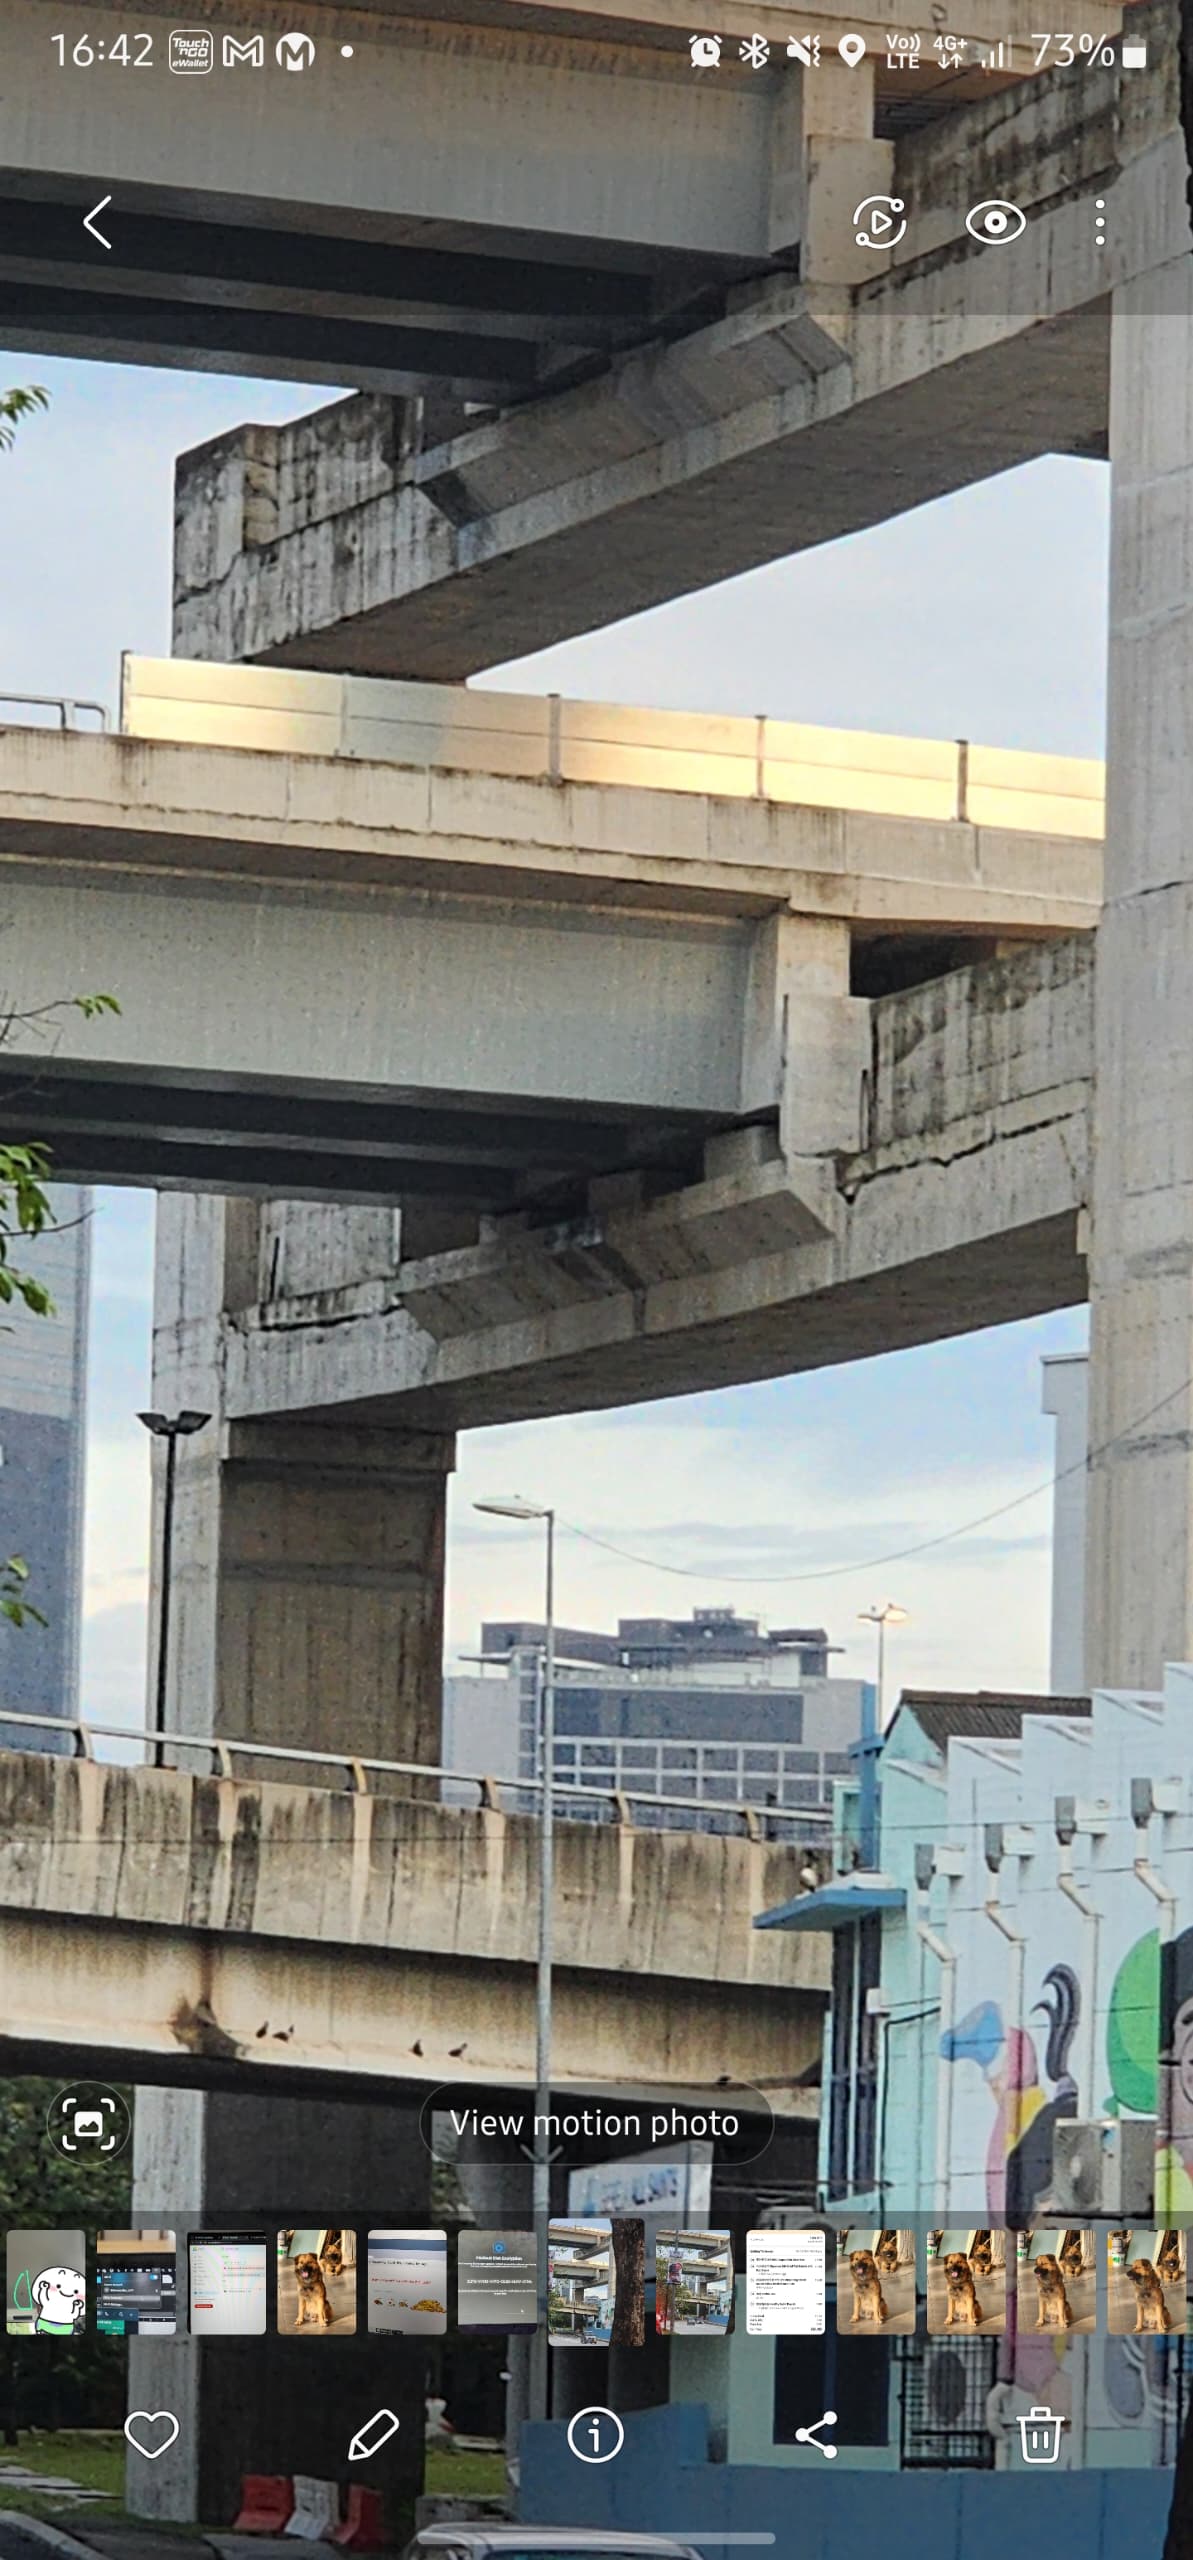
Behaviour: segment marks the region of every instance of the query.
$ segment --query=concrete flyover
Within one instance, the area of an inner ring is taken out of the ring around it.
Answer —
[[[1100,901],[1102,769],[1091,763],[776,723],[662,715],[449,688],[130,659],[118,737],[0,730],[0,889],[8,963],[33,1019],[13,1031],[0,1073],[21,1088],[22,1126],[51,1144],[62,1175],[303,1197],[436,1203],[466,1220],[520,1214],[557,1221],[588,1213],[595,1183],[631,1179],[648,1199],[732,1169],[722,1141],[755,1145],[769,1127],[785,1159],[809,1158],[803,1230],[817,1229],[826,1114],[834,1146],[856,1144],[870,991],[1009,945],[1092,927]],[[86,1023],[52,1007],[65,988],[113,991],[120,1015]]]
[[[401,1797],[5,1752],[0,1753],[0,2055],[7,2071],[99,2071],[153,2082],[233,2091],[390,2098],[442,2083],[513,2086],[533,2083],[537,1825],[524,1816]],[[765,2087],[778,2113],[814,2118],[818,2095],[798,2084],[817,2058],[828,1971],[821,1941],[759,1936],[752,1915],[794,1894],[807,1851],[754,1839],[565,1819],[556,1830],[555,2086],[711,2096],[722,2077]]]
[[[9,0],[5,31],[5,171],[0,200],[0,325],[8,344],[42,351],[263,375],[433,393],[451,404],[513,398],[722,300],[733,282],[768,266],[787,243],[775,235],[789,105],[776,82],[693,82],[685,42],[657,43],[639,29],[590,27],[562,45],[550,24],[426,24],[389,9],[353,10],[351,68],[331,40],[339,14],[317,4],[306,14],[319,58],[306,77],[290,78],[274,62],[275,21],[262,67],[216,65],[214,81],[171,78],[165,24],[135,74],[113,64],[55,69],[40,0]],[[128,17],[112,0],[61,15],[71,55],[77,39],[110,48]],[[83,231],[81,215],[109,188],[106,253]]]
[[[909,83],[897,133],[863,70],[834,85],[827,62],[804,84],[799,266],[742,281],[718,309],[618,350],[583,377],[446,427],[440,411],[365,395],[279,429],[248,427],[182,457],[177,473],[174,642],[181,654],[456,679],[862,527],[1048,452],[1105,453],[1108,421],[1109,293],[1179,217],[1183,172],[1174,62],[1159,9],[1144,9],[1152,68],[1121,83],[1116,66],[948,93],[949,113],[917,128]],[[888,256],[857,250],[848,209],[870,190],[894,190],[910,208],[907,235]],[[963,228],[974,195],[1011,199],[1031,217],[1023,236],[992,259]],[[1091,199],[1108,204],[1108,248],[1098,246]]]
[[[974,966],[866,1006],[866,1056],[853,1058],[852,1110],[862,1118],[866,1144],[844,1137],[820,1159],[785,1160],[774,1132],[760,1128],[710,1146],[707,1177],[654,1202],[599,1196],[586,1216],[537,1229],[522,1218],[496,1224],[476,1242],[401,1261],[348,1219],[333,1244],[310,1234],[300,1207],[237,1205],[254,1225],[233,1231],[230,1206],[162,1202],[159,1246],[167,1273],[155,1351],[161,1394],[194,1403],[218,1375],[231,1457],[269,1418],[441,1429],[607,1406],[821,1367],[1081,1302],[1085,1298],[1093,1048],[1093,939],[1081,936]],[[252,1303],[235,1273],[254,1274]]]
[[[311,69],[294,79],[274,59],[285,19],[275,12],[257,64],[227,59],[222,21],[210,22],[213,80],[171,78],[166,25],[132,38],[118,0],[59,13],[61,64],[39,0],[7,0],[0,209],[0,328],[10,346],[127,361],[212,367],[477,402],[504,403],[605,364],[614,349],[681,332],[723,310],[737,282],[791,266],[811,238],[804,142],[824,121],[833,57],[812,83],[784,55],[790,25],[777,8],[728,8],[732,56],[715,80],[692,78],[687,29],[667,0],[503,5],[424,18],[376,0],[348,13],[314,0],[303,23],[317,44]],[[867,65],[850,93],[845,194],[882,184],[890,145],[874,137],[885,108]],[[987,0],[964,0],[956,32],[974,39],[1027,35],[1025,0],[1000,17]],[[773,39],[774,63],[762,74],[737,61],[731,26]],[[108,251],[82,232],[81,215],[109,189]],[[905,122],[910,104],[884,79],[886,115]],[[1008,48],[1008,67],[992,76],[1000,93],[1029,58]],[[976,61],[961,76],[963,94],[992,85]],[[831,45],[842,25],[833,12],[811,12]],[[337,40],[350,29],[354,51],[345,63]],[[1099,30],[1118,27],[1118,8],[1103,13]]]

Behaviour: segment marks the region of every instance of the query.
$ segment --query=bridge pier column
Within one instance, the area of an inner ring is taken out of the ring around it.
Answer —
[[[279,1293],[279,1205],[197,1198],[160,1202],[153,1395],[167,1412],[188,1404],[210,1414],[208,1427],[180,1443],[173,1543],[167,1725],[188,1733],[410,1762],[437,1762],[440,1747],[446,1486],[455,1451],[452,1438],[322,1423],[228,1425],[222,1411],[227,1316]],[[395,2509],[422,2485],[424,2358],[416,2342],[331,2336],[133,2345],[129,2405],[174,2408],[181,2424],[177,2446],[151,2466],[129,2454],[127,2502],[138,2513],[228,2526],[245,2473],[301,2473],[346,2482],[351,2435],[382,2404],[399,2413],[399,2437],[365,2474]],[[136,2098],[135,2215],[183,2234],[188,2227],[261,2229],[272,2256],[279,2224],[354,2226],[362,2268],[370,2219],[425,2225],[430,2218],[430,2161],[418,2134],[418,2098],[370,2104],[146,2088]],[[393,1267],[393,1213],[346,1210],[333,1225],[317,1210],[281,1223],[285,1246],[306,1253],[305,1285],[336,1285],[338,1257],[355,1256],[354,1279]],[[318,1777],[307,1768],[236,1758],[237,1775]],[[161,1481],[156,1482],[155,1576],[161,1576]],[[374,1777],[375,1789],[412,1793],[410,1779]]]
[[[212,1415],[208,1427],[178,1444],[166,1722],[193,1733],[415,1762],[437,1760],[440,1742],[446,1489],[455,1454],[451,1435],[374,1429],[341,1422],[225,1423],[221,1409],[226,1344],[220,1320],[259,1299],[262,1225],[273,1215],[245,1202],[195,1199],[160,1203],[154,1398],[167,1411],[187,1404]],[[366,1278],[378,1268],[377,1212],[348,1212],[339,1251],[360,1254],[353,1278]],[[159,1630],[162,1468],[156,1479],[152,1627]],[[293,1342],[296,1363],[310,1357],[306,1335]],[[150,1668],[150,1696],[156,1696],[156,1660]]]
[[[130,2450],[126,2465],[126,2505],[138,2515],[228,2528],[239,2510],[241,2483],[247,2473],[304,2475],[380,2488],[393,2532],[422,2486],[425,2356],[417,2340],[368,2337],[365,2267],[369,2221],[417,2228],[430,2222],[430,2161],[418,2134],[418,2096],[375,2105],[153,2089],[137,2095],[134,2167],[134,2220],[176,2230],[184,2268],[177,2339],[131,2342],[129,2407],[173,2410],[180,2422],[177,2442],[151,2465]],[[200,2342],[185,2335],[185,2234],[192,2228],[261,2230],[272,2262],[278,2227],[314,2227],[333,2222],[356,2229],[359,2327],[354,2337],[278,2335],[272,2321],[266,2336]],[[348,2448],[356,2430],[382,2405],[398,2414],[399,2434],[374,2462],[349,2468]]]
[[[1096,940],[1096,1090],[1091,1241],[1090,1477],[1087,1540],[1087,1679],[1109,1685],[1158,1687],[1164,1662],[1193,1659],[1193,855],[1193,259],[1187,254],[1115,293],[1112,329],[1111,447],[1112,463],[1111,618],[1105,905]]]

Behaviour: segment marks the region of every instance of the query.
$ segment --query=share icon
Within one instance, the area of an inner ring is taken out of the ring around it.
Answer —
[[[836,2444],[827,2444],[820,2441],[821,2429],[832,2427],[837,2423],[837,2412],[827,2409],[814,2426],[797,2428],[796,2443],[814,2444],[825,2458],[831,2460],[835,2459],[838,2451]]]

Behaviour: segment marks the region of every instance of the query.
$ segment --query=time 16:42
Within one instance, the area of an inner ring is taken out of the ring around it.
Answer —
[[[73,41],[60,32],[50,40],[57,53],[60,66],[90,67],[94,63],[110,63],[123,67],[142,68],[151,66],[154,41],[152,34],[122,32],[110,42],[96,41],[86,34]]]

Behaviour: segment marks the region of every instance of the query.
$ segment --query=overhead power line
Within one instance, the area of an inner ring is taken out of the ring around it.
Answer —
[[[892,1565],[908,1562],[981,1530],[1049,1492],[1074,1475],[1090,1472],[1097,1462],[1131,1439],[1133,1435],[1193,1389],[1193,1373],[1125,1427],[1085,1453],[1084,1457],[1022,1493],[951,1528],[897,1550],[811,1570],[778,1573],[734,1573],[707,1565],[692,1566],[637,1552],[559,1515],[559,1525],[573,1536],[621,1560],[677,1577],[721,1584],[779,1586],[801,1585],[878,1571]]]

